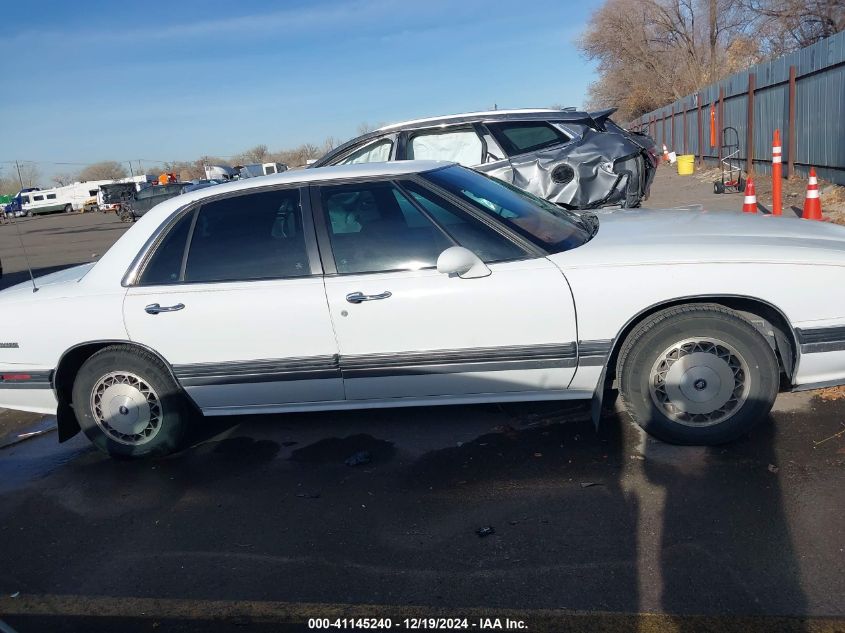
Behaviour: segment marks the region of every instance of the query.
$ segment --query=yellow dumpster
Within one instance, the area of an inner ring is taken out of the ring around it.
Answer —
[[[677,170],[679,175],[690,175],[694,173],[694,155],[681,155],[677,157]]]

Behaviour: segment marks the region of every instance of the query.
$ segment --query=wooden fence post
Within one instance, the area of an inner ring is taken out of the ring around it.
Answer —
[[[748,79],[747,110],[747,127],[746,150],[746,171],[747,175],[751,175],[753,168],[754,144],[754,98],[755,82],[756,76],[750,73]]]
[[[796,142],[796,65],[791,65],[789,69],[788,111],[788,127],[787,150],[788,157],[787,170],[787,178],[794,176],[795,172],[794,164],[795,160]]]

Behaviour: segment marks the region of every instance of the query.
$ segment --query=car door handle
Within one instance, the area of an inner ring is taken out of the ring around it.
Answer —
[[[371,295],[366,295],[359,291],[357,291],[346,295],[346,300],[351,303],[356,304],[361,303],[366,301],[379,300],[390,298],[393,294],[389,291],[385,291],[379,294]]]
[[[167,306],[161,307],[158,303],[154,303],[146,306],[145,311],[149,314],[155,315],[164,312],[172,312],[179,311],[185,308],[185,305],[181,303],[176,304],[172,306]]]

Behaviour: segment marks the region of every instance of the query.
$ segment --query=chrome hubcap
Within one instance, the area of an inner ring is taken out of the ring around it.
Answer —
[[[149,384],[135,374],[124,372],[113,372],[99,379],[92,390],[91,401],[91,409],[96,423],[110,438],[118,442],[131,445],[144,444],[155,437],[161,427],[161,409],[158,396]]]
[[[681,341],[669,347],[660,354],[651,371],[649,378],[650,393],[655,406],[670,419],[689,426],[708,426],[723,422],[739,410],[747,398],[749,388],[747,363],[739,353],[729,345],[719,340],[695,338]]]

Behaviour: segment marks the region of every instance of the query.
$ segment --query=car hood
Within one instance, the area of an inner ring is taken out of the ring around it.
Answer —
[[[53,273],[36,277],[35,284],[38,289],[37,293],[33,292],[32,281],[28,280],[0,291],[0,302],[33,299],[52,298],[66,295],[70,289],[88,273],[95,263],[93,262],[67,268]]]
[[[640,210],[620,209],[595,212],[600,224],[597,233],[589,242],[578,248],[551,257],[562,266],[640,265],[654,263],[766,262],[776,263],[845,265],[845,228],[825,222],[807,221],[796,218],[726,212],[713,212],[681,209],[667,210]]]

